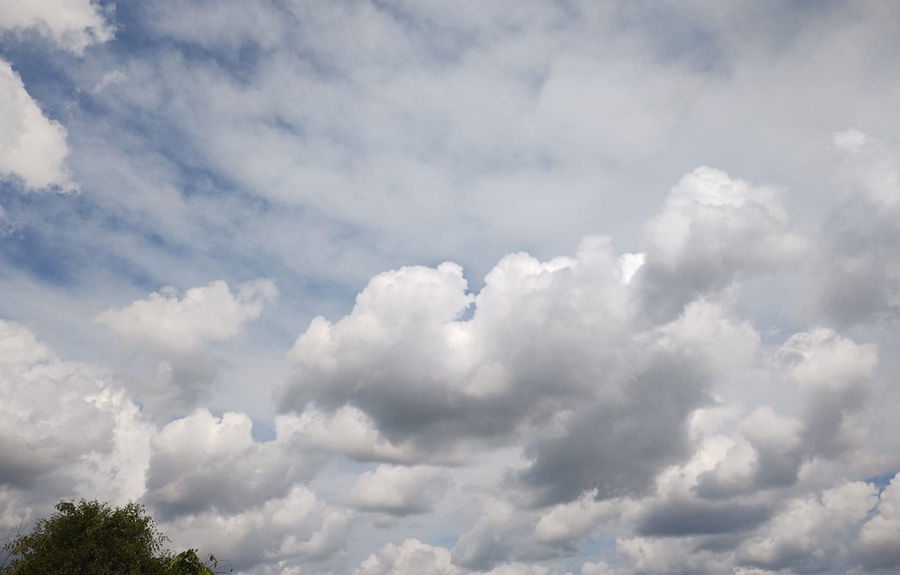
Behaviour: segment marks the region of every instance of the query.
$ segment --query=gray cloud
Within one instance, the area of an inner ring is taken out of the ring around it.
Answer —
[[[896,267],[900,254],[896,248],[900,235],[897,219],[900,208],[900,171],[897,166],[896,152],[884,142],[854,129],[834,133],[834,153],[839,163],[839,173],[833,185],[835,195],[843,202],[823,228],[819,260],[810,271],[809,289],[814,297],[806,306],[825,320],[842,326],[896,318],[900,299],[900,270]]]
[[[143,499],[167,519],[184,514],[194,514],[209,510],[225,514],[234,514],[286,495],[294,484],[312,475],[316,468],[315,459],[303,457],[299,450],[292,449],[289,438],[278,437],[271,442],[257,443],[251,436],[252,421],[244,413],[227,413],[217,419],[206,410],[198,410],[188,416],[172,421],[151,439],[151,454]]]
[[[585,491],[595,490],[599,499],[639,494],[646,491],[659,471],[666,465],[679,461],[690,453],[690,443],[687,431],[687,414],[707,400],[707,382],[692,369],[678,363],[677,358],[653,358],[646,370],[631,374],[623,388],[623,398],[606,401],[593,408],[579,410],[561,437],[533,444],[526,452],[535,461],[516,475],[518,480],[535,491],[536,503],[542,505],[571,501]]]
[[[772,511],[764,507],[728,503],[724,504],[716,504],[699,501],[675,501],[662,503],[647,509],[638,526],[638,532],[645,536],[676,536],[725,534],[750,530],[767,521],[772,516]]]

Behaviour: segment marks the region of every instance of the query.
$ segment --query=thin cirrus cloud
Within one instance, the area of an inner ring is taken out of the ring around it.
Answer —
[[[60,497],[145,503],[175,547],[208,551],[253,575],[310,573],[368,575],[617,575],[801,573],[883,575],[897,571],[899,393],[896,319],[900,296],[898,141],[897,8],[884,3],[643,3],[436,2],[0,2],[0,510],[0,534],[48,513]]]

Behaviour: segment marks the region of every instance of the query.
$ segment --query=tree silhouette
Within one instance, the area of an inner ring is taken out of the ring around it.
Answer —
[[[113,508],[103,502],[82,500],[77,505],[72,501],[61,501],[56,506],[56,511],[50,518],[39,520],[30,534],[16,536],[6,547],[14,558],[9,565],[9,575],[59,575],[82,574],[111,575],[165,575],[169,559],[163,551],[165,539],[141,504],[130,503],[120,508]]]

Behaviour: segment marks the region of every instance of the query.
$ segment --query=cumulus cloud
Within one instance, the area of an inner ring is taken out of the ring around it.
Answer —
[[[315,317],[286,355],[297,371],[279,391],[272,439],[255,440],[252,420],[245,413],[196,410],[154,429],[143,423],[103,429],[66,449],[91,454],[96,442],[143,446],[128,463],[129,478],[141,469],[140,495],[178,540],[239,556],[240,565],[265,572],[313,563],[332,570],[342,556],[355,521],[365,513],[379,530],[416,516],[426,521],[476,484],[458,518],[462,528],[450,549],[410,539],[400,546],[389,544],[360,564],[356,573],[405,573],[426,563],[447,573],[550,574],[561,570],[535,562],[560,557],[595,537],[613,537],[608,560],[587,563],[581,571],[618,574],[663,573],[671,565],[683,572],[714,573],[722,569],[826,571],[837,564],[873,568],[892,562],[882,540],[892,517],[893,486],[880,495],[859,473],[886,458],[863,447],[874,427],[864,418],[882,372],[877,344],[853,341],[834,328],[816,327],[786,336],[780,345],[768,345],[738,305],[740,284],[752,275],[782,272],[800,251],[773,257],[741,244],[773,240],[783,250],[805,250],[775,192],[701,169],[675,186],[660,215],[648,222],[646,252],[617,254],[609,237],[586,237],[573,255],[542,261],[522,252],[504,257],[488,274],[480,291],[471,292],[459,264],[407,267],[377,274],[360,293],[350,313],[335,322]],[[232,289],[223,281],[179,293],[169,289],[95,317],[137,351],[164,367],[182,368],[180,385],[200,381],[216,344],[235,339],[277,294],[274,282],[262,279]],[[0,348],[0,363],[42,365],[58,360],[27,331],[12,324]],[[323,499],[313,488],[318,474],[340,458],[380,464],[348,481],[346,492]],[[663,269],[673,283],[694,267],[711,266],[708,279],[670,297],[664,314],[646,289]],[[52,476],[51,467],[11,450],[4,480],[18,491],[34,488],[33,477]],[[749,380],[779,387],[789,400],[766,405],[755,395],[735,395]],[[124,400],[124,386],[114,385],[115,406],[140,422],[153,413]],[[489,460],[502,449],[519,455],[508,462]],[[730,389],[731,399],[747,402],[729,405],[718,392]],[[63,452],[50,450],[46,461],[65,460]],[[755,232],[733,230],[752,223]]]
[[[260,505],[255,505],[237,513],[211,510],[185,515],[164,523],[167,533],[175,542],[197,546],[222,558],[231,557],[232,566],[236,571],[249,569],[260,563],[295,565],[300,560],[332,560],[345,545],[351,517],[347,511],[330,505],[316,497],[314,493],[302,485],[295,485],[284,496],[271,499]]]
[[[838,164],[838,173],[831,187],[841,203],[822,230],[817,257],[809,271],[807,291],[811,295],[801,306],[811,315],[834,325],[846,326],[895,319],[900,308],[900,252],[897,247],[900,234],[897,215],[900,186],[897,151],[881,140],[854,129],[833,134],[834,150]]]
[[[489,570],[473,571],[453,564],[450,552],[445,548],[429,545],[415,539],[408,539],[400,545],[389,544],[367,558],[353,571],[353,575],[412,575],[424,572],[434,573],[440,575],[466,575],[477,572],[489,575],[561,575],[560,572],[546,566],[522,563],[508,563]]]
[[[23,325],[0,320],[0,393],[4,397],[0,410],[0,496],[8,512],[3,514],[3,529],[11,528],[13,519],[26,515],[30,522],[37,513],[45,513],[56,497],[95,497],[121,503],[137,498],[144,490],[144,474],[149,458],[149,439],[154,431],[112,374],[96,366],[61,360]]]
[[[896,546],[897,534],[900,530],[900,475],[895,475],[890,484],[880,493],[875,515],[868,519],[863,526],[855,545],[854,553],[865,569],[894,568],[900,564],[900,549]]]
[[[123,308],[110,308],[97,315],[95,321],[108,327],[140,355],[156,361],[156,374],[143,384],[143,399],[156,409],[172,409],[182,413],[208,394],[209,386],[223,368],[223,362],[209,353],[207,345],[232,339],[240,334],[245,323],[257,319],[262,312],[263,306],[277,297],[278,291],[272,280],[262,279],[239,285],[233,293],[225,281],[215,281],[206,286],[188,289],[180,299],[176,290],[168,288]]]
[[[62,191],[76,190],[65,165],[65,160],[69,153],[66,141],[67,131],[59,123],[44,116],[38,105],[26,91],[19,74],[14,71],[9,63],[0,58],[0,177],[20,179],[26,190],[32,191],[54,187]]]
[[[277,295],[277,289],[271,280],[259,280],[240,285],[234,294],[225,281],[215,281],[203,287],[191,288],[179,299],[175,290],[169,289],[154,293],[144,300],[139,300],[124,308],[113,308],[103,311],[96,317],[96,321],[107,326],[130,344],[140,349],[163,355],[172,354],[189,354],[199,351],[208,343],[227,340],[237,336],[245,322],[258,318],[265,303],[273,300]]]
[[[290,446],[290,435],[263,443],[255,442],[251,434],[252,422],[245,413],[228,412],[217,418],[202,408],[183,418],[172,421],[150,440],[151,454],[143,500],[161,512],[164,517],[209,511],[227,515],[236,513],[286,495],[294,484],[309,476],[315,467]]]
[[[318,499],[315,494],[300,484],[316,470],[315,458],[303,453],[291,422],[282,423],[274,441],[260,443],[251,437],[251,421],[244,413],[226,413],[219,419],[202,409],[157,429],[128,397],[124,384],[106,370],[95,365],[62,361],[24,326],[3,320],[0,324],[0,390],[4,398],[0,411],[0,497],[5,509],[0,527],[4,532],[14,529],[23,516],[30,522],[47,513],[58,498],[97,498],[120,504],[139,498],[150,506],[174,542],[197,546],[231,558],[237,568],[251,567],[260,561],[328,560],[344,546],[352,514]]]
[[[772,186],[756,186],[716,169],[701,167],[684,176],[668,195],[661,213],[648,221],[643,228],[647,262],[641,270],[642,287],[648,304],[655,313],[677,314],[684,305],[699,295],[724,288],[736,280],[766,273],[773,273],[798,264],[806,251],[806,239],[792,230],[792,223],[781,199],[782,191]]]
[[[477,294],[469,294],[459,266],[444,264],[437,268],[406,268],[375,277],[360,295],[352,312],[335,324],[317,317],[288,354],[299,366],[301,373],[280,392],[281,410],[302,411],[311,405],[330,411],[351,406],[364,412],[391,443],[411,442],[435,450],[450,450],[462,440],[496,445],[525,423],[548,430],[533,437],[527,452],[534,463],[517,475],[517,482],[535,491],[535,502],[553,503],[576,498],[585,490],[599,489],[599,496],[610,496],[648,484],[661,465],[688,452],[687,414],[709,400],[710,378],[731,366],[745,364],[759,340],[751,326],[729,317],[727,310],[711,302],[697,302],[671,323],[647,324],[633,283],[626,281],[636,267],[633,255],[616,256],[607,238],[584,240],[575,257],[541,262],[522,253],[505,258],[485,277],[485,287]],[[462,313],[475,303],[471,319],[462,320]],[[720,346],[716,355],[707,351],[714,340]]]
[[[794,500],[755,536],[745,541],[738,550],[739,561],[746,566],[761,568],[772,571],[790,569],[805,573],[825,572],[830,569],[838,554],[847,550],[843,548],[848,531],[865,518],[877,500],[876,489],[870,484],[856,482],[826,490],[818,496]]]
[[[414,575],[427,570],[432,573],[444,575],[456,575],[464,573],[463,569],[452,564],[449,550],[429,545],[414,539],[408,539],[400,545],[388,544],[376,554],[372,554],[354,571],[354,575]]]
[[[356,481],[349,494],[349,500],[352,506],[362,511],[377,512],[400,516],[425,513],[433,509],[435,499],[441,496],[448,486],[445,473],[438,469],[427,467],[397,467],[381,465],[374,471],[366,472],[357,477]]]

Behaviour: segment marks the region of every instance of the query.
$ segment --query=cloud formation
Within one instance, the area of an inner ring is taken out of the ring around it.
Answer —
[[[455,3],[196,0],[0,2],[0,536],[47,513],[62,496],[147,504],[176,549],[199,547],[251,575],[347,574],[544,575],[767,574],[886,575],[897,570],[900,407],[897,314],[900,299],[898,7],[879,1],[799,3],[688,1],[682,3],[490,1]]]
[[[148,349],[160,354],[190,354],[199,351],[207,343],[231,339],[240,333],[241,328],[246,321],[259,318],[264,302],[273,300],[277,295],[277,289],[271,280],[260,280],[239,286],[234,294],[224,281],[215,281],[206,286],[188,289],[180,300],[172,289],[151,294],[147,299],[137,301],[126,307],[119,309],[112,308],[100,313],[95,320],[107,326],[131,345],[144,350]]]
[[[66,140],[67,131],[59,122],[46,117],[37,103],[27,92],[19,74],[15,72],[9,62],[0,58],[0,128],[0,178],[19,178],[28,192],[53,187],[65,192],[77,189],[65,164],[69,152]],[[89,0],[38,2],[18,2],[14,0],[4,0],[0,5],[0,34],[20,33],[25,30],[32,29],[49,38],[61,47],[77,55],[82,55],[87,46],[112,40],[114,32],[98,5]]]
[[[0,133],[0,176],[20,178],[27,191],[56,187],[66,192],[75,189],[64,164],[67,154],[66,129],[57,122],[45,117],[37,104],[26,91],[21,78],[6,61],[0,59]]]
[[[131,348],[155,362],[156,374],[141,386],[142,398],[151,407],[184,413],[208,395],[209,387],[225,366],[224,362],[208,352],[208,345],[232,339],[240,334],[245,323],[259,318],[265,303],[273,301],[279,292],[271,280],[263,279],[239,285],[233,294],[225,281],[215,281],[203,287],[190,288],[180,299],[172,287],[153,293],[146,299],[136,301],[124,308],[110,308],[95,316],[94,321],[107,326]]]
[[[13,0],[4,0],[0,5],[0,28],[17,32],[32,29],[52,40],[61,47],[80,56],[88,46],[109,41],[114,37],[114,27],[107,20],[107,14],[112,11],[111,7],[104,8],[94,0],[55,0],[35,2],[17,2]]]

